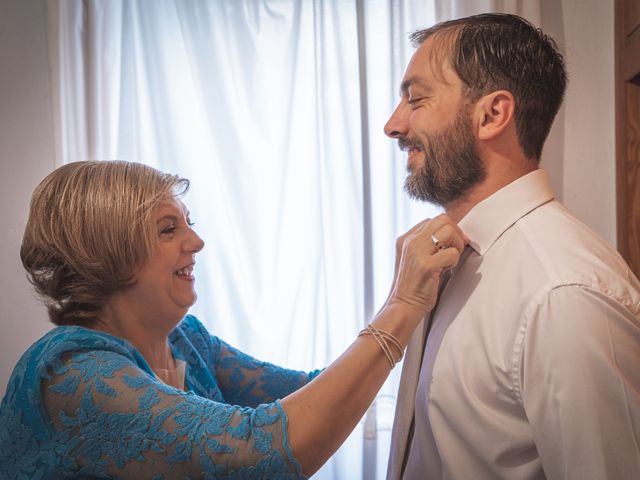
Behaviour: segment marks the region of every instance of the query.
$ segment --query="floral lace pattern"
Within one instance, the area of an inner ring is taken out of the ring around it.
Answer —
[[[54,478],[189,479],[290,479],[305,478],[288,445],[286,416],[278,400],[304,385],[318,374],[284,369],[256,360],[209,334],[195,317],[187,316],[169,337],[174,356],[187,363],[184,392],[166,385],[155,378],[148,364],[130,343],[110,335],[79,327],[57,327],[37,342],[24,354],[13,373],[0,409],[0,478],[33,480]]]

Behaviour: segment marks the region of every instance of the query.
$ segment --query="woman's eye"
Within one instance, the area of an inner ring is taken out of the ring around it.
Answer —
[[[165,227],[162,229],[161,230],[161,234],[171,234],[175,232],[176,231],[176,227],[175,225],[172,225]]]

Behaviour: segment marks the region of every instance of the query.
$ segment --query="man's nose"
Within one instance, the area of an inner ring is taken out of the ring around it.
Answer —
[[[409,106],[402,101],[397,107],[385,125],[384,131],[387,136],[395,139],[407,136],[409,130],[408,123]]]

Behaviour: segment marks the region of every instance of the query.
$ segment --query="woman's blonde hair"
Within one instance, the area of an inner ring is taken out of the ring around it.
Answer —
[[[126,288],[134,283],[134,272],[149,258],[155,247],[157,236],[154,214],[157,205],[162,201],[185,193],[189,187],[189,181],[174,175],[166,174],[146,165],[122,161],[84,161],[67,164],[55,170],[44,179],[33,192],[28,220],[20,250],[21,260],[31,282],[45,301],[51,321],[56,325],[83,324],[93,320],[106,301],[113,293]]]

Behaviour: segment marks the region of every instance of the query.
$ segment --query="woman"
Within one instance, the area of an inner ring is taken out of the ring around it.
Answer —
[[[419,224],[398,240],[395,280],[387,301],[372,322],[341,357],[320,374],[288,370],[257,361],[209,334],[196,318],[185,314],[196,299],[193,271],[195,256],[205,245],[191,227],[188,212],[179,198],[188,188],[188,181],[141,164],[120,162],[78,162],[62,166],[46,177],[33,193],[29,217],[21,249],[21,257],[30,279],[47,304],[50,319],[58,326],[33,345],[16,365],[0,409],[0,478],[303,478],[314,473],[336,450],[356,424],[401,355],[415,327],[434,304],[440,272],[455,265],[464,242],[460,231],[445,216]]]

